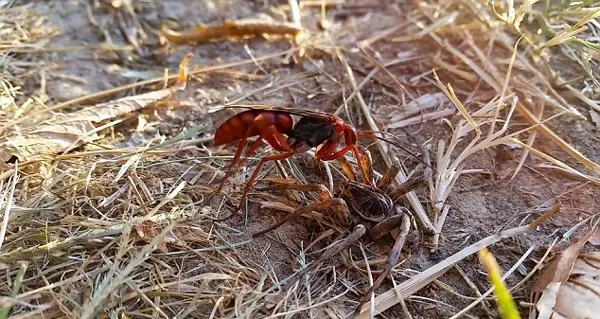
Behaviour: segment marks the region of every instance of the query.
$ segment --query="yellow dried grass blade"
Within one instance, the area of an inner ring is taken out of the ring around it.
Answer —
[[[496,297],[496,302],[503,318],[506,319],[521,319],[515,303],[509,291],[503,282],[501,272],[497,263],[493,255],[485,247],[478,252],[479,259],[487,270],[491,282],[494,287],[494,293]]]
[[[600,166],[588,158],[573,147],[567,142],[550,129],[545,125],[539,125],[538,127],[539,131],[547,137],[554,141],[559,147],[568,153],[582,164],[587,168],[596,174],[600,175]],[[524,106],[519,104],[519,106],[517,109],[522,116],[526,118],[529,122],[535,125],[540,123],[536,118],[536,116],[532,114],[530,110]]]
[[[523,20],[526,14],[529,10],[535,3],[539,2],[539,0],[527,0],[523,2],[523,3],[517,10],[515,14],[514,19],[512,23],[517,30],[521,29],[520,28],[520,24]]]
[[[506,15],[507,17],[507,21],[511,22],[512,23],[514,22],[515,14],[514,4],[514,0],[507,0],[507,11]]]
[[[521,36],[516,42],[514,46],[513,51],[510,58],[502,88],[502,90],[500,93],[500,97],[498,100],[498,104],[496,108],[495,108],[493,120],[489,128],[488,137],[491,141],[496,124],[502,104],[508,90],[509,85],[514,64],[518,50],[518,46],[522,38]],[[505,130],[509,122],[508,117],[501,132]],[[513,103],[513,107],[510,112],[511,116],[516,104]],[[517,99],[512,99],[515,101]]]
[[[524,148],[527,149],[534,154],[554,164],[568,172],[572,174],[583,178],[596,184],[600,184],[600,179],[598,178],[589,176],[580,172],[560,161],[547,154],[540,151],[526,144],[515,138],[511,138],[512,142],[519,145]]]
[[[460,100],[456,95],[450,83],[447,87],[443,85],[437,74],[435,70],[433,70],[433,76],[440,88],[448,97],[453,103],[469,124],[476,132],[478,137],[481,135],[481,131],[479,127],[464,106]]]
[[[511,178],[511,180],[515,178],[520,171],[524,165],[529,155],[529,151],[528,149],[524,149],[524,150],[519,161],[519,163],[513,174]],[[531,146],[532,148],[537,137],[538,130],[536,129],[532,131],[528,137],[527,141],[527,145]],[[545,104],[546,103],[542,102],[537,113],[536,117],[536,122],[539,122],[538,123],[542,120],[545,108]]]
[[[575,35],[584,31],[587,30],[586,24],[592,20],[600,17],[600,8],[596,8],[595,10],[591,11],[581,19],[574,25],[568,28],[561,31],[543,45],[543,47],[549,47],[559,45],[575,38]]]

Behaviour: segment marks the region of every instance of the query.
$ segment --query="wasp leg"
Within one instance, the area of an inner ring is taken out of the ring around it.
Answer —
[[[286,137],[279,131],[275,124],[269,124],[271,123],[263,114],[259,114],[255,119],[253,123],[256,128],[261,132],[261,136],[276,150],[281,152],[286,151],[291,151],[292,149],[288,142]]]
[[[254,170],[252,175],[246,184],[239,204],[236,211],[240,211],[243,205],[244,205],[245,199],[249,190],[261,169],[264,164],[269,161],[273,161],[280,160],[291,157],[296,152],[292,151],[287,152],[270,156],[266,156],[261,159]],[[225,217],[212,220],[218,222],[226,220],[232,217],[235,213],[235,212]]]
[[[351,150],[352,150],[353,146],[352,145],[348,146],[347,146],[340,150],[335,152],[331,152],[327,154],[323,153],[317,155],[321,155],[317,158],[324,161],[328,161],[340,158],[345,154]]]
[[[328,161],[341,158],[343,156],[348,152],[351,151],[356,159],[359,167],[363,175],[363,179],[366,184],[371,186],[372,184],[370,180],[369,175],[367,171],[367,167],[365,167],[365,163],[362,161],[362,157],[357,146],[355,145],[347,145],[342,149],[338,151],[332,153],[326,154],[324,152],[320,154],[317,158],[324,161]],[[324,147],[321,149],[325,149],[325,145]]]
[[[315,156],[317,159],[326,161],[330,159],[325,159],[326,158],[331,154],[335,153],[335,149],[336,149],[339,143],[335,141],[331,140],[329,140],[323,144],[315,154]],[[334,158],[330,158],[332,159],[336,159]]]
[[[246,196],[249,190],[252,186],[254,182],[265,163],[269,161],[273,161],[282,160],[290,157],[294,155],[296,151],[290,151],[282,153],[263,157],[259,161],[250,178],[245,185],[240,204],[237,210],[240,210],[242,206],[245,201]]]
[[[252,235],[252,237],[257,237],[276,229],[291,219],[297,216],[316,210],[329,208],[334,206],[341,207],[344,212],[348,212],[348,209],[344,200],[339,198],[329,198],[309,205],[298,208],[275,224]]]
[[[247,192],[252,185],[264,163],[268,161],[282,160],[283,159],[288,158],[295,154],[295,150],[292,150],[283,134],[278,131],[276,127],[271,125],[261,128],[261,138],[260,138],[252,144],[247,153],[247,156],[252,155],[259,146],[263,137],[275,150],[284,152],[284,153],[263,157],[256,167],[252,175],[246,184],[242,198],[242,203],[244,200]]]
[[[401,251],[403,247],[406,240],[406,237],[410,230],[410,219],[408,214],[404,214],[400,228],[400,232],[388,257],[388,261],[384,270],[377,278],[374,282],[373,285],[365,295],[361,299],[357,307],[351,317],[352,318],[356,317],[361,311],[364,304],[369,300],[371,296],[374,292],[381,284],[390,272],[393,267],[395,267],[400,257]]]
[[[282,152],[287,151],[291,151],[292,149],[288,142],[286,137],[274,127],[268,127],[264,139],[276,150]]]
[[[270,146],[277,151],[283,152],[292,150],[283,134],[278,131],[275,127],[271,126],[266,128],[266,129],[253,144],[251,144],[246,153],[246,157],[253,155],[256,150],[262,143],[263,139],[267,141]]]
[[[247,133],[244,138],[242,138],[238,144],[238,147],[234,156],[233,160],[215,192],[215,194],[219,193],[224,185],[225,181],[230,177],[234,170],[234,168],[238,166],[242,161],[240,157],[243,150],[247,142]]]

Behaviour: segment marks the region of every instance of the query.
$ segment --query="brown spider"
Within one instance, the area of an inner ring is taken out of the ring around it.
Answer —
[[[353,231],[343,239],[326,250],[317,260],[301,271],[297,273],[287,285],[286,290],[298,279],[323,262],[338,254],[344,249],[364,236],[367,232],[370,239],[374,241],[379,239],[395,230],[399,230],[399,234],[395,238],[394,246],[388,255],[386,266],[375,281],[370,289],[361,299],[354,315],[358,313],[364,304],[381,284],[398,261],[411,224],[408,209],[397,204],[405,193],[425,185],[425,178],[420,177],[411,179],[395,188],[391,185],[400,168],[399,163],[395,159],[393,165],[387,170],[379,181],[372,186],[361,183],[355,181],[355,174],[351,167],[344,159],[339,159],[343,170],[348,179],[339,184],[333,197],[325,185],[315,184],[301,185],[291,180],[271,179],[271,186],[255,186],[254,188],[260,191],[283,189],[319,192],[321,200],[311,204],[297,208],[277,223],[254,234],[254,238],[276,229],[286,222],[298,216],[319,210],[333,212],[342,217],[345,226],[353,226]],[[365,158],[369,158],[368,151]]]

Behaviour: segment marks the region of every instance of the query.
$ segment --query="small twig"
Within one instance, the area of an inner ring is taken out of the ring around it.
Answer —
[[[374,287],[374,285],[373,276],[371,271],[369,262],[363,247],[360,243],[360,248],[362,253],[369,282],[369,286]],[[363,302],[359,302],[358,310],[360,307],[368,299],[370,300],[372,305],[373,305],[374,298],[374,294],[372,293],[372,287],[366,295],[361,298],[361,300],[366,300]],[[371,313],[373,313],[375,309],[371,309]],[[372,315],[370,319],[373,319]]]
[[[1,248],[5,239],[6,234],[10,217],[11,209],[13,202],[16,185],[19,178],[18,161],[14,165],[14,173],[11,179],[12,181],[0,198],[0,210],[5,204],[4,214],[0,231],[0,248]],[[3,191],[2,187],[3,182],[0,179],[0,191]]]
[[[218,25],[203,25],[198,27],[191,31],[185,32],[177,32],[163,28],[162,33],[168,40],[174,43],[196,43],[203,42],[235,36],[235,37],[258,36],[263,34],[280,35],[289,35],[296,36],[301,32],[301,28],[294,24],[275,22],[267,22],[259,20],[249,20],[243,21],[226,22]]]
[[[482,295],[478,287],[477,286],[469,277],[459,265],[455,265],[454,267],[456,271],[460,274],[467,284],[474,291],[477,296],[477,297],[481,297]],[[491,313],[489,308],[490,306],[486,299],[482,300],[482,306],[486,312]],[[530,248],[530,252],[531,250],[532,252],[535,245]],[[524,260],[523,256],[522,259]]]
[[[301,27],[301,19],[300,8],[298,4],[297,0],[288,0],[288,3],[290,7],[291,19],[293,25],[300,29]]]
[[[359,302],[351,318],[360,314],[363,305],[370,299],[370,314],[371,318],[375,315],[374,300],[371,299],[374,295],[375,290],[380,287],[383,281],[394,267],[395,267],[405,243],[407,236],[410,230],[410,217],[406,214],[402,218],[402,223],[400,227],[400,232],[396,240],[388,258],[387,263],[384,270],[372,284],[369,290]]]
[[[442,228],[445,222],[445,220],[448,214],[450,207],[449,205],[445,205],[442,211],[441,215],[437,216],[436,217],[434,221],[434,225],[436,232],[434,236],[432,237],[431,248],[430,246],[431,251],[436,251],[438,247],[439,243],[439,238],[441,234]]]

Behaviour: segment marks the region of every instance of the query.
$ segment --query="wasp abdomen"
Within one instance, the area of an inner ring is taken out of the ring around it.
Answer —
[[[291,133],[293,126],[293,121],[290,115],[286,113],[260,110],[248,110],[231,117],[217,128],[214,139],[214,145],[220,145],[227,144],[245,138],[260,135],[262,130],[269,126],[274,126],[279,132],[287,135]]]

